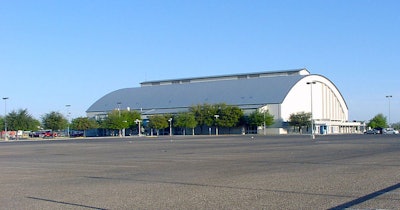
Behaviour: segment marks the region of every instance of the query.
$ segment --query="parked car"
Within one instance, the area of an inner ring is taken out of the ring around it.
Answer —
[[[57,137],[57,133],[51,131],[47,131],[43,134],[43,138],[50,138]]]
[[[372,129],[373,130],[368,130],[363,133],[365,134],[377,134],[380,132],[378,130]]]
[[[30,132],[29,135],[29,137],[34,138],[35,137],[39,137],[40,133],[41,132]]]
[[[84,132],[82,131],[72,131],[70,135],[72,137],[83,137],[84,136]]]
[[[383,134],[399,134],[399,131],[394,129],[395,128],[386,128],[384,129],[383,130]]]
[[[38,137],[43,138],[46,132],[49,132],[45,130],[40,130],[38,131],[33,131],[29,133],[29,136],[32,138]]]

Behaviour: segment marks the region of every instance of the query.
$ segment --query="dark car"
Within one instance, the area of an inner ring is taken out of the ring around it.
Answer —
[[[70,135],[72,137],[83,137],[84,136],[84,132],[82,131],[72,131]]]
[[[377,134],[380,132],[378,130],[372,129],[373,130],[368,130],[363,133],[365,134]]]
[[[31,138],[38,137],[40,136],[40,132],[30,132],[29,135]]]

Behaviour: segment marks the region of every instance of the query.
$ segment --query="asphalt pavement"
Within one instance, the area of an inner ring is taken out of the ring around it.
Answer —
[[[306,135],[300,136],[221,136],[182,136],[111,138],[33,141],[18,141],[0,142],[0,209],[400,209],[400,135],[339,135],[317,136],[315,140]]]

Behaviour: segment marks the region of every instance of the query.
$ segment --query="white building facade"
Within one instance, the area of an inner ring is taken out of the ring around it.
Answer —
[[[295,113],[306,112],[312,113],[313,129],[316,134],[362,133],[364,128],[360,122],[350,122],[348,118],[348,107],[342,95],[336,86],[324,76],[311,74],[305,69],[297,69],[293,70],[239,74],[191,78],[143,82],[139,88],[127,88],[115,91],[106,95],[93,104],[87,111],[88,118],[106,114],[116,108],[116,104],[122,108],[139,111],[144,117],[155,114],[174,114],[188,110],[190,106],[206,103],[210,104],[223,103],[240,107],[247,113],[258,109],[262,112],[267,110],[274,116],[275,124],[260,132],[271,134],[286,134],[291,133],[291,128],[288,124],[290,115]]]
[[[271,104],[261,108],[261,110],[267,110],[275,116],[278,116],[277,120],[283,122],[289,121],[290,115],[294,113],[307,112],[311,113],[314,126],[314,130],[315,134],[329,134],[352,133],[361,133],[364,129],[360,122],[349,122],[348,115],[348,107],[343,97],[335,85],[331,81],[324,77],[319,75],[309,75],[299,80],[291,89],[281,104]],[[290,132],[287,128],[280,127],[282,128],[273,128],[269,129],[269,133],[281,134]]]

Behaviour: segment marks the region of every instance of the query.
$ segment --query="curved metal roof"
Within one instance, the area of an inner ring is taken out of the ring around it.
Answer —
[[[87,113],[96,112],[107,112],[118,108],[125,109],[128,107],[135,110],[156,110],[161,113],[163,109],[167,113],[176,112],[187,108],[193,105],[208,103],[208,104],[223,103],[240,106],[272,104],[277,104],[282,103],[284,99],[292,87],[301,79],[309,75],[293,75],[289,76],[283,76],[265,77],[230,80],[213,81],[197,83],[191,83],[164,85],[146,86],[132,88],[126,88],[114,91],[101,98],[88,108]]]

